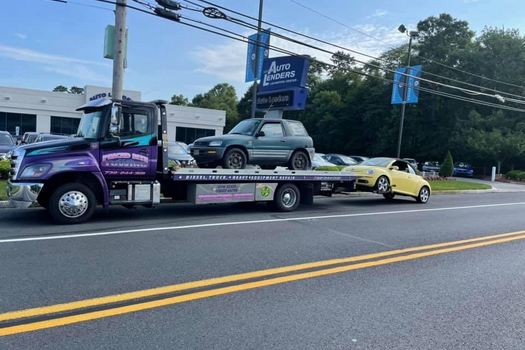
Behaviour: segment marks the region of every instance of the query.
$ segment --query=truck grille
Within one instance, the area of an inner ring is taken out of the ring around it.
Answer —
[[[10,163],[11,167],[10,174],[10,180],[16,180],[19,172],[21,163],[25,152],[24,150],[20,150],[16,149],[10,156]]]

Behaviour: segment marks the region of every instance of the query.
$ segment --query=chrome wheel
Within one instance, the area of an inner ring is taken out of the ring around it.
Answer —
[[[385,176],[381,176],[377,181],[376,188],[378,193],[382,194],[383,193],[387,193],[389,190],[389,180]]]
[[[89,206],[89,201],[86,195],[79,191],[70,191],[63,194],[60,198],[58,202],[58,208],[61,214],[68,218],[77,218],[83,215],[87,210]]]
[[[428,201],[430,197],[430,191],[427,186],[423,187],[422,187],[419,193],[418,200],[419,202],[424,203],[428,202]]]
[[[281,197],[281,201],[284,207],[289,208],[290,208],[294,207],[297,201],[297,196],[296,192],[292,189],[287,189],[282,192]]]

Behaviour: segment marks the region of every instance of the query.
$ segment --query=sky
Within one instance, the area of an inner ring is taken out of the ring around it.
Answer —
[[[68,0],[64,3],[47,0],[3,0],[0,21],[0,85],[5,86],[49,90],[58,85],[82,87],[88,85],[111,86],[112,61],[103,58],[104,34],[106,25],[114,23],[113,6],[92,0]],[[427,0],[423,1],[391,0],[264,0],[263,17],[266,21],[368,54],[377,55],[390,48],[406,42],[407,38],[396,30],[400,23],[413,30],[418,21],[445,12],[459,19],[468,21],[472,29],[478,34],[486,26],[512,28],[525,32],[525,0]],[[174,94],[182,94],[191,99],[194,95],[205,92],[218,83],[227,82],[235,87],[240,99],[250,85],[244,82],[246,59],[246,44],[187,27],[180,24],[129,9],[127,18],[128,34],[128,67],[125,73],[124,88],[141,91],[143,100],[168,99]],[[259,0],[209,0],[214,3],[257,17]],[[328,60],[328,55],[288,42],[272,38],[271,44],[298,53],[311,55],[322,60]],[[217,19],[211,23],[245,35],[253,33],[250,29]],[[200,12],[183,9],[179,13],[189,18],[207,20]],[[130,5],[142,7],[131,0],[127,0]],[[276,51],[270,56],[281,56]],[[142,0],[153,4],[155,0]],[[180,2],[193,7],[185,1]]]

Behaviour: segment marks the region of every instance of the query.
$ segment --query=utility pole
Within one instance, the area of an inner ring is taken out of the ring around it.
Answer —
[[[256,106],[257,86],[257,76],[260,57],[259,58],[260,37],[262,25],[263,0],[260,0],[259,3],[258,24],[255,50],[254,73],[254,82],[252,86],[252,99],[251,118],[255,117]]]
[[[407,66],[407,70],[404,76],[404,94],[402,104],[400,124],[398,140],[397,151],[397,158],[401,158],[401,148],[403,132],[404,122],[406,107],[406,103],[408,96],[409,86],[408,88],[409,75],[411,75],[410,65],[411,61],[411,53],[412,39],[418,36],[418,31],[410,31],[408,34],[409,38],[408,53]],[[406,29],[404,25],[401,25],[398,29],[401,33],[405,33]]]
[[[112,96],[115,99],[122,99],[123,93],[124,63],[125,57],[126,23],[126,0],[116,0],[115,21],[115,32],[113,66]]]

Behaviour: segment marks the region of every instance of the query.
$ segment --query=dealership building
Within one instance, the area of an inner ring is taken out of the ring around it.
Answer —
[[[21,134],[31,131],[67,135],[75,133],[77,129],[82,113],[75,110],[80,106],[93,99],[110,96],[111,89],[102,87],[87,85],[84,89],[84,94],[76,94],[0,86],[0,130],[6,130],[15,135],[17,131]],[[168,129],[169,141],[181,141],[189,144],[198,138],[206,136],[221,135],[226,122],[225,111],[174,105],[167,105]],[[141,91],[125,90],[123,94],[125,98],[141,102]]]

